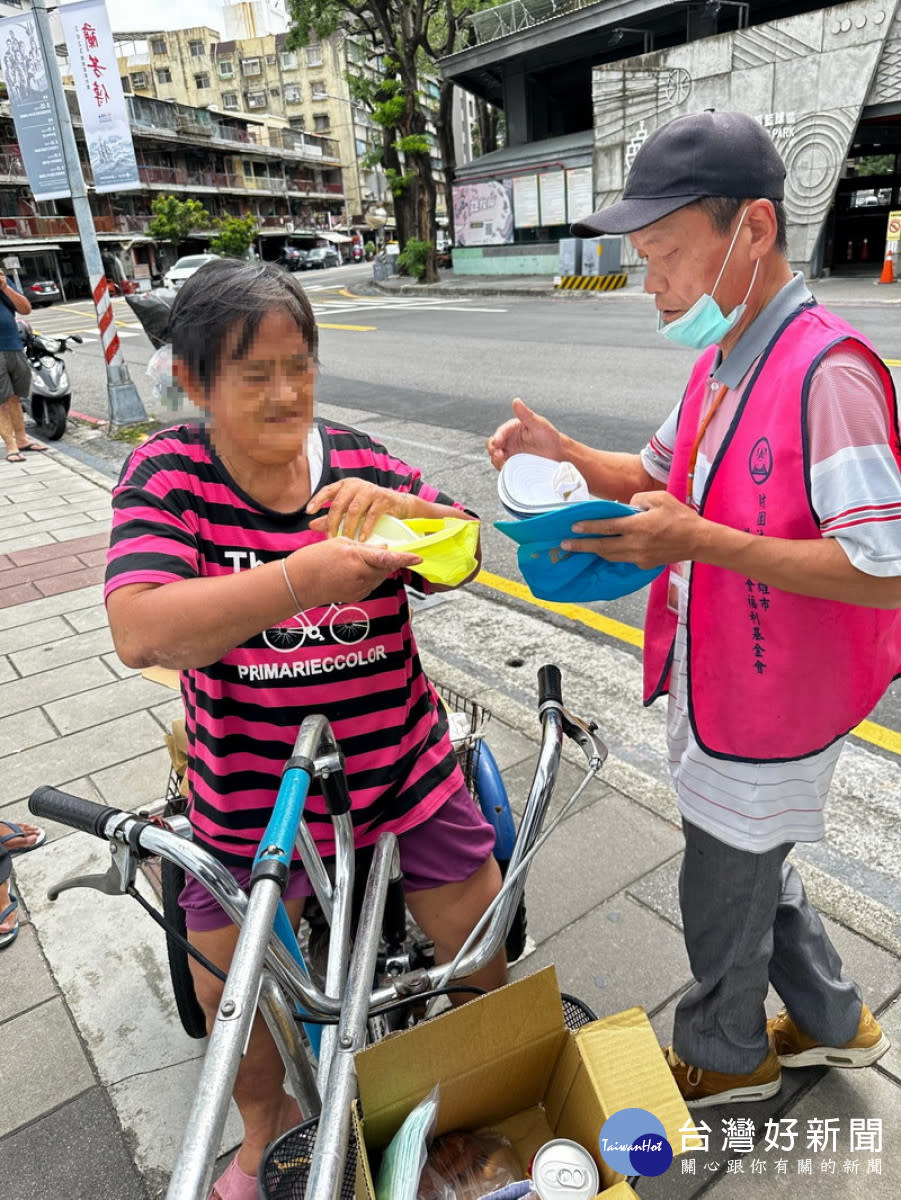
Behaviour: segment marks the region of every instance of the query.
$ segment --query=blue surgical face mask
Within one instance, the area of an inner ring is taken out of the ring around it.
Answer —
[[[760,260],[755,262],[752,278],[743,301],[728,314],[724,314],[713,297],[730,257],[747,211],[747,206],[742,212],[711,293],[704,293],[682,316],[667,324],[663,323],[662,314],[658,312],[657,329],[665,338],[685,347],[700,350],[721,342],[724,337],[737,323],[745,311],[748,298],[755,282]]]

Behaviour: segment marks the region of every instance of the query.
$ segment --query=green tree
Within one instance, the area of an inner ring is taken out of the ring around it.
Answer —
[[[411,238],[430,245],[421,282],[435,282],[438,278],[435,259],[436,225],[436,183],[431,164],[431,137],[427,128],[431,115],[423,103],[424,76],[437,60],[462,47],[462,24],[471,13],[488,6],[484,0],[371,0],[288,0],[288,12],[294,23],[288,39],[293,47],[305,45],[313,32],[324,38],[340,29],[367,39],[374,52],[384,54],[385,73],[374,88],[358,75],[349,79],[352,95],[367,102],[384,133],[383,164],[393,196],[399,240],[404,244]],[[438,109],[434,118],[443,159],[451,214],[450,187],[455,162],[451,129],[451,84],[440,84]]]
[[[156,197],[152,203],[151,208],[154,215],[148,226],[148,230],[151,236],[159,240],[169,242],[176,253],[180,242],[189,236],[194,230],[210,226],[211,220],[208,212],[200,202],[192,199],[182,201],[171,195]]]
[[[247,215],[243,217],[228,216],[217,222],[218,232],[210,247],[213,253],[235,258],[243,258],[255,239],[258,231],[258,226],[253,216]]]

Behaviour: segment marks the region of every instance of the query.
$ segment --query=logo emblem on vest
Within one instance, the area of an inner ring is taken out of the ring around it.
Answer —
[[[773,467],[773,456],[770,444],[766,437],[762,437],[757,440],[750,453],[748,465],[750,475],[755,484],[759,485],[764,483],[771,475]]]

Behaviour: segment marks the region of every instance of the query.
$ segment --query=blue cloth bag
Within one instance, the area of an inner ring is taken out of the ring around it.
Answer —
[[[595,499],[562,506],[549,512],[518,520],[497,521],[494,526],[518,544],[517,558],[520,571],[531,592],[538,599],[563,603],[613,600],[638,590],[648,584],[663,570],[663,566],[644,569],[630,563],[608,561],[594,553],[563,552],[560,548],[561,541],[596,536],[589,534],[573,534],[572,525],[581,521],[596,520],[627,516],[642,510],[610,500]]]

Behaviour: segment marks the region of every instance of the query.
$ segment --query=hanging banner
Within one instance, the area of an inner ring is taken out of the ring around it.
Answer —
[[[60,129],[51,98],[46,66],[40,48],[35,17],[30,12],[0,20],[0,60],[25,171],[35,200],[46,201],[70,196]]]
[[[67,46],[93,174],[94,189],[99,193],[141,187],[125,100],[121,85],[112,34],[104,0],[81,0],[61,7],[59,13]]]
[[[567,219],[566,206],[565,177],[563,170],[538,174],[540,202],[541,226],[554,226],[566,224]]]

